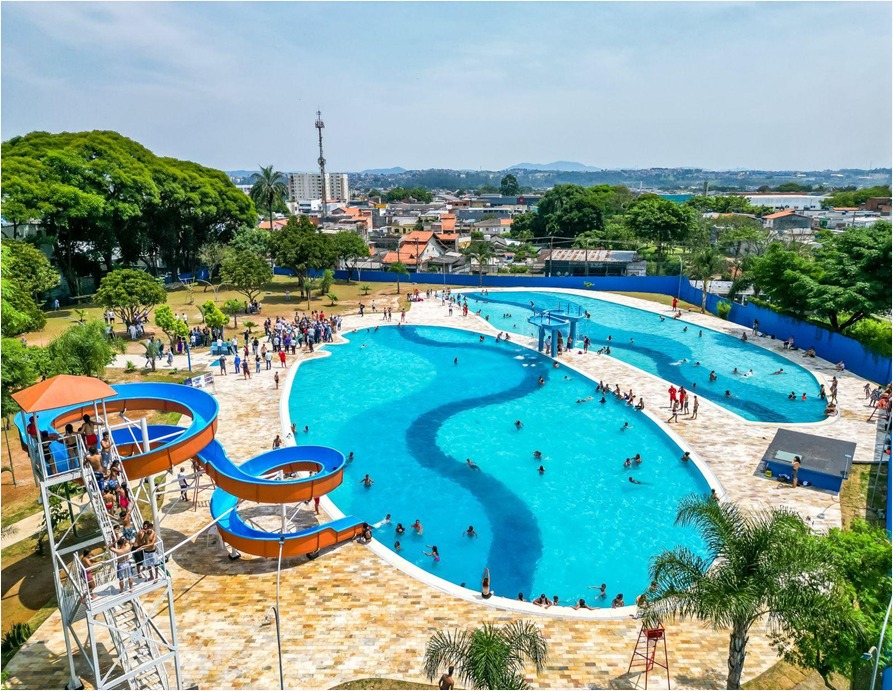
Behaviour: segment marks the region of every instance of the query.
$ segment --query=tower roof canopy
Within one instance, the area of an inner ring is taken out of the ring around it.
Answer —
[[[81,404],[116,396],[117,392],[107,384],[96,378],[61,374],[46,380],[13,394],[12,397],[26,413],[30,413]]]

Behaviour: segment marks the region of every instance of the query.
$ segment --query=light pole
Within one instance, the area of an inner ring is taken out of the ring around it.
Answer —
[[[280,620],[279,612],[280,596],[281,561],[284,544],[284,534],[280,533],[279,544],[279,552],[277,564],[276,604],[267,609],[273,609],[276,629],[280,685],[281,691],[284,691],[284,678],[282,654]]]
[[[893,606],[893,597],[891,597],[891,601],[888,605],[877,646],[874,650],[874,662],[870,687],[871,691],[875,689],[877,675],[880,655],[883,648],[883,644],[885,637],[887,627]]]

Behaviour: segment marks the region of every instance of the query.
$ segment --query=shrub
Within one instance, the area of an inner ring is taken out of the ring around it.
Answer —
[[[320,278],[320,294],[327,294],[331,286],[334,281],[334,271],[331,269],[325,269]]]
[[[586,281],[583,283],[584,287],[584,288],[588,289],[592,288],[594,284],[592,282]]]
[[[360,288],[363,292],[364,295],[369,295],[367,294],[371,291],[371,287],[367,284],[363,284]]]
[[[889,357],[891,356],[891,340],[893,340],[893,326],[890,321],[872,318],[859,321],[845,332],[846,335],[858,341],[874,352]]]
[[[717,303],[716,308],[716,312],[719,317],[723,319],[727,319],[729,314],[731,310],[731,304],[726,301],[722,300]]]
[[[2,650],[6,652],[20,648],[30,636],[32,632],[29,624],[22,622],[11,625],[11,628],[4,633],[2,639]]]
[[[136,371],[136,366],[134,362],[130,360],[126,360],[124,371],[127,373],[131,373],[135,371]]]
[[[526,265],[522,265],[512,264],[509,268],[510,273],[515,274],[523,274],[528,272],[528,268]]]
[[[331,302],[330,306],[335,306],[335,305],[338,300],[338,296],[335,294],[330,292],[327,296],[328,298]]]

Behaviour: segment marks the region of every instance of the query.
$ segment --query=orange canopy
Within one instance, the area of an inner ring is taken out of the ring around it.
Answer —
[[[13,394],[12,397],[26,413],[38,412],[73,405],[91,402],[117,395],[116,391],[107,384],[98,379],[92,377],[67,375],[58,375]]]

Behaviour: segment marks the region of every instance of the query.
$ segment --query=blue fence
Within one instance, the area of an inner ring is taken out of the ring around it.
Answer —
[[[795,343],[802,349],[814,348],[818,356],[833,362],[844,361],[847,369],[869,380],[883,384],[890,383],[893,370],[890,358],[873,352],[855,340],[821,327],[779,314],[769,309],[752,304],[742,305],[733,302],[728,320],[750,330],[755,318],[760,322],[760,330],[783,340],[793,336]],[[409,285],[420,283],[468,286],[534,288],[568,288],[678,295],[682,300],[701,305],[701,290],[692,286],[688,279],[683,277],[681,284],[677,276],[648,276],[552,277],[498,274],[481,276],[468,274],[412,273],[407,277],[401,277],[401,281]],[[396,282],[396,274],[382,271],[352,271],[350,279],[363,282]],[[715,314],[717,303],[722,299],[715,295],[707,294],[707,310]],[[340,270],[335,272],[336,279],[348,279],[348,271]],[[277,267],[274,271],[280,275],[292,275],[290,270]]]
[[[883,384],[891,382],[891,359],[871,351],[857,341],[824,328],[783,315],[751,303],[744,305],[733,303],[728,320],[749,329],[755,319],[759,321],[760,330],[782,340],[793,337],[796,345],[802,349],[814,348],[818,356],[833,362],[844,362],[847,369],[869,380]],[[691,285],[687,280],[683,280],[680,298],[700,305],[702,295],[701,290]],[[708,293],[707,309],[716,314],[716,306],[721,298]]]

